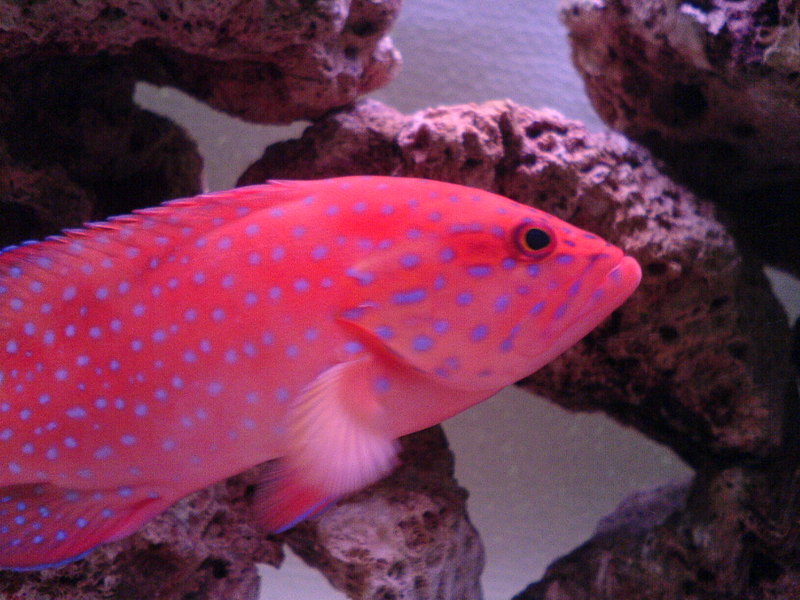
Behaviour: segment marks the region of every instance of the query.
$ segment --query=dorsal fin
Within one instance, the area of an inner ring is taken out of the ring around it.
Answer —
[[[172,200],[157,206],[138,210],[130,214],[112,217],[105,221],[86,223],[83,228],[65,229],[61,234],[52,236],[43,241],[28,241],[16,246],[11,246],[0,251],[0,278],[14,276],[13,266],[35,263],[40,258],[46,259],[48,254],[76,255],[78,250],[87,249],[105,253],[114,242],[121,243],[126,247],[142,247],[151,245],[158,239],[165,236],[184,241],[193,239],[221,225],[246,216],[255,210],[267,209],[296,199],[304,182],[278,180],[267,183]]]
[[[174,200],[155,207],[138,210],[131,214],[111,218],[106,221],[89,223],[83,228],[66,230],[60,235],[52,236],[41,242],[26,242],[0,252],[0,328],[18,318],[26,300],[39,296],[40,302],[47,283],[58,283],[60,289],[69,281],[86,275],[87,271],[109,269],[122,270],[134,277],[183,245],[193,244],[216,229],[251,215],[254,211],[269,210],[307,195],[306,182],[281,181]]]

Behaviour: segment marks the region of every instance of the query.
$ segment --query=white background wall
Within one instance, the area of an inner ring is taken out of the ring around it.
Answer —
[[[505,392],[444,424],[456,456],[458,481],[471,491],[468,510],[486,545],[487,564],[483,581],[486,600],[506,600],[540,577],[547,564],[589,538],[598,519],[608,513],[630,491],[653,486],[690,472],[671,452],[599,415],[569,414],[547,402],[513,389]],[[428,106],[507,98],[533,107],[550,106],[598,131],[602,125],[584,96],[581,82],[570,64],[565,30],[557,20],[557,0],[407,0],[392,37],[404,56],[404,67],[397,80],[373,96],[408,113]],[[210,190],[231,187],[240,173],[273,141],[298,135],[303,125],[276,129],[242,123],[213,111],[175,91],[141,85],[136,98],[144,106],[176,118],[196,137],[206,161],[206,180]],[[345,596],[331,589],[320,575],[291,556],[279,571],[265,567],[262,600],[341,600]],[[782,289],[797,302],[800,287],[786,279]]]

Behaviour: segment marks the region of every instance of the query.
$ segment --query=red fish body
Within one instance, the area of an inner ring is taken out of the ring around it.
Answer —
[[[74,560],[99,543],[124,537],[186,494],[269,459],[280,457],[274,476],[257,491],[264,522],[272,530],[283,530],[330,502],[387,474],[396,462],[396,437],[439,423],[541,367],[589,332],[635,290],[641,276],[637,262],[606,242],[542,212],[487,192],[439,182],[385,177],[354,177],[306,182],[277,182],[179,200],[3,252],[0,264],[0,568],[43,568]]]

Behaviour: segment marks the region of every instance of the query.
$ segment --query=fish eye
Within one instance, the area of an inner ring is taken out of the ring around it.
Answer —
[[[552,252],[555,246],[555,237],[552,231],[549,227],[537,224],[526,223],[518,228],[516,238],[517,245],[524,254],[533,258],[540,258]]]

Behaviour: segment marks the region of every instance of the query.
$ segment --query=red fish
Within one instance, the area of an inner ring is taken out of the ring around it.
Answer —
[[[635,290],[642,274],[636,261],[605,241],[545,213],[487,192],[433,181],[380,177],[352,177],[315,181],[280,181],[185,199],[67,232],[62,236],[5,250],[0,262],[0,568],[35,569],[71,562],[102,542],[121,539],[189,493],[269,459],[279,458],[273,476],[258,489],[259,504],[265,525],[275,532],[289,527],[333,501],[386,475],[396,465],[396,438],[443,421],[543,366],[594,328]]]

